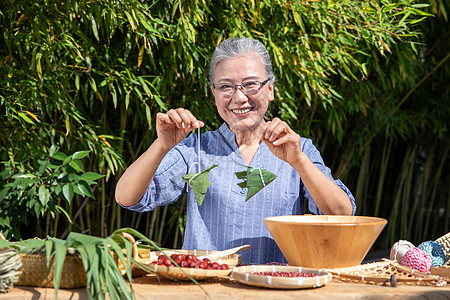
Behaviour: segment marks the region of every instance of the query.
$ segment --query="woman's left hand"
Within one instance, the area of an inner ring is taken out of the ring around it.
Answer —
[[[282,121],[278,118],[274,118],[272,121],[266,122],[260,134],[260,138],[269,148],[272,153],[279,158],[287,162],[292,165],[296,165],[294,163],[301,159],[302,150],[301,149],[301,137],[296,132],[292,130],[286,122]]]

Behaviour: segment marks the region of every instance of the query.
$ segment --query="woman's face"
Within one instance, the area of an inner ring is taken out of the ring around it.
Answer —
[[[222,118],[229,126],[231,130],[235,132],[242,131],[253,131],[263,124],[263,117],[267,111],[269,102],[274,99],[273,83],[268,83],[261,87],[257,94],[249,95],[244,94],[238,87],[232,96],[223,95],[220,91],[212,88],[212,92],[215,98],[215,103],[219,114]],[[239,85],[251,81],[256,81],[263,82],[268,79],[261,56],[255,52],[251,52],[231,58],[220,61],[217,65],[214,74],[214,84],[231,84]]]

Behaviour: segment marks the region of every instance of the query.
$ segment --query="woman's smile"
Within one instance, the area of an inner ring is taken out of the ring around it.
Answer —
[[[232,109],[233,113],[237,115],[238,116],[244,116],[249,115],[249,113],[254,109],[251,107],[247,108],[235,109]]]

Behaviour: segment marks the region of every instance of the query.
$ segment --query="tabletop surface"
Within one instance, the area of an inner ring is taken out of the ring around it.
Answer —
[[[389,299],[431,299],[435,300],[450,299],[450,283],[444,286],[425,286],[398,284],[395,288],[388,285],[379,285],[344,282],[334,279],[322,287],[318,288],[291,290],[284,290],[255,287],[242,284],[228,277],[219,278],[201,281],[202,288],[190,282],[176,282],[153,275],[149,275],[145,277],[133,278],[133,285],[136,299],[208,299],[207,292],[211,299],[275,299]],[[54,290],[50,288],[40,288],[16,286],[7,293],[0,294],[0,299],[54,299]],[[83,288],[70,290],[59,290],[58,299],[87,299],[86,290]]]

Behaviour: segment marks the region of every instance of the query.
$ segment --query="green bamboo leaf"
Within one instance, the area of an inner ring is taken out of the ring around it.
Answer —
[[[71,222],[72,224],[72,220],[66,210],[64,210],[61,206],[57,205],[55,205],[55,210],[59,213],[64,215],[70,224]]]
[[[54,273],[53,280],[55,292],[55,297],[57,298],[58,291],[60,286],[61,276],[66,256],[67,250],[67,248],[62,244],[58,243],[54,243],[55,248],[54,255]]]
[[[56,152],[53,156],[54,159],[61,161],[65,161],[65,160],[67,157],[67,155],[62,152]]]
[[[53,244],[52,240],[48,239],[44,240],[45,255],[46,259],[46,275],[48,279],[49,277],[50,267],[50,263],[52,258],[53,250]]]
[[[31,174],[15,174],[11,177],[14,179],[30,178],[32,178],[36,177],[35,175]]]
[[[161,109],[163,109],[163,111],[167,111],[168,110],[166,106],[159,96],[155,94],[154,96],[153,94],[153,97]]]
[[[30,250],[43,249],[41,248],[45,247],[45,240],[39,239],[28,239],[30,240],[25,240],[17,242],[16,244],[19,249],[18,253],[26,253],[30,251]]]
[[[101,175],[97,173],[93,172],[87,172],[82,174],[81,174],[80,178],[81,180],[90,181],[94,181],[104,177],[104,175]]]
[[[73,169],[79,172],[83,172],[84,171],[83,166],[80,160],[78,159],[73,159],[75,160],[71,160],[69,164]]]
[[[80,89],[80,76],[77,72],[75,75],[75,86],[77,91],[81,90]]]
[[[115,90],[114,84],[111,83],[110,86],[111,93],[114,106],[114,108],[117,108],[117,105],[118,101],[116,89]]]
[[[56,154],[59,149],[56,145],[52,145],[49,150],[49,156],[52,157]]]
[[[64,196],[70,204],[73,198],[74,192],[74,188],[72,184],[70,183],[66,184],[64,184],[62,189],[63,193]]]
[[[97,88],[95,80],[93,77],[89,77],[89,82],[91,87],[94,92],[97,92]]]
[[[125,14],[134,32],[136,30],[136,26],[132,16],[130,15],[128,11],[124,11]]]
[[[141,84],[144,89],[145,93],[150,97],[152,94],[148,86],[145,81],[142,77],[138,77],[138,80]]]
[[[40,203],[38,202],[34,202],[33,204],[33,201],[30,201],[29,204],[33,209],[35,214],[35,216],[39,217],[41,214],[41,209],[42,207]]]
[[[79,181],[79,183],[77,185],[77,189],[75,189],[75,193],[78,190],[81,195],[91,197],[89,198],[94,198],[94,196],[92,193],[90,186],[84,181]]]
[[[100,41],[99,35],[98,33],[97,24],[95,19],[93,15],[91,14],[89,14],[89,16],[90,18],[92,31],[97,41]]]
[[[426,18],[427,20],[427,17],[423,17],[421,18],[416,20],[412,20],[410,23],[411,25],[424,21]]]
[[[39,78],[42,78],[42,74],[41,59],[43,54],[41,51],[36,54],[36,70],[38,74]]]
[[[328,87],[328,89],[332,94],[338,98],[343,99],[343,97],[331,87]]]
[[[150,121],[152,121],[150,108],[146,103],[145,105],[145,110],[147,122],[148,122],[148,126],[150,127],[152,126],[152,122]]]
[[[71,156],[73,160],[80,159],[81,159],[87,156],[92,151],[86,150],[84,151],[80,151],[76,152]]]
[[[28,123],[33,124],[35,123],[27,116],[27,114],[20,112],[18,114],[21,118],[22,119]]]
[[[130,101],[130,93],[127,93],[125,97],[125,108],[128,109]]]
[[[39,194],[39,201],[41,202],[42,206],[45,206],[48,202],[50,198],[50,193],[48,189],[43,185],[42,184],[39,188],[38,192]]]

